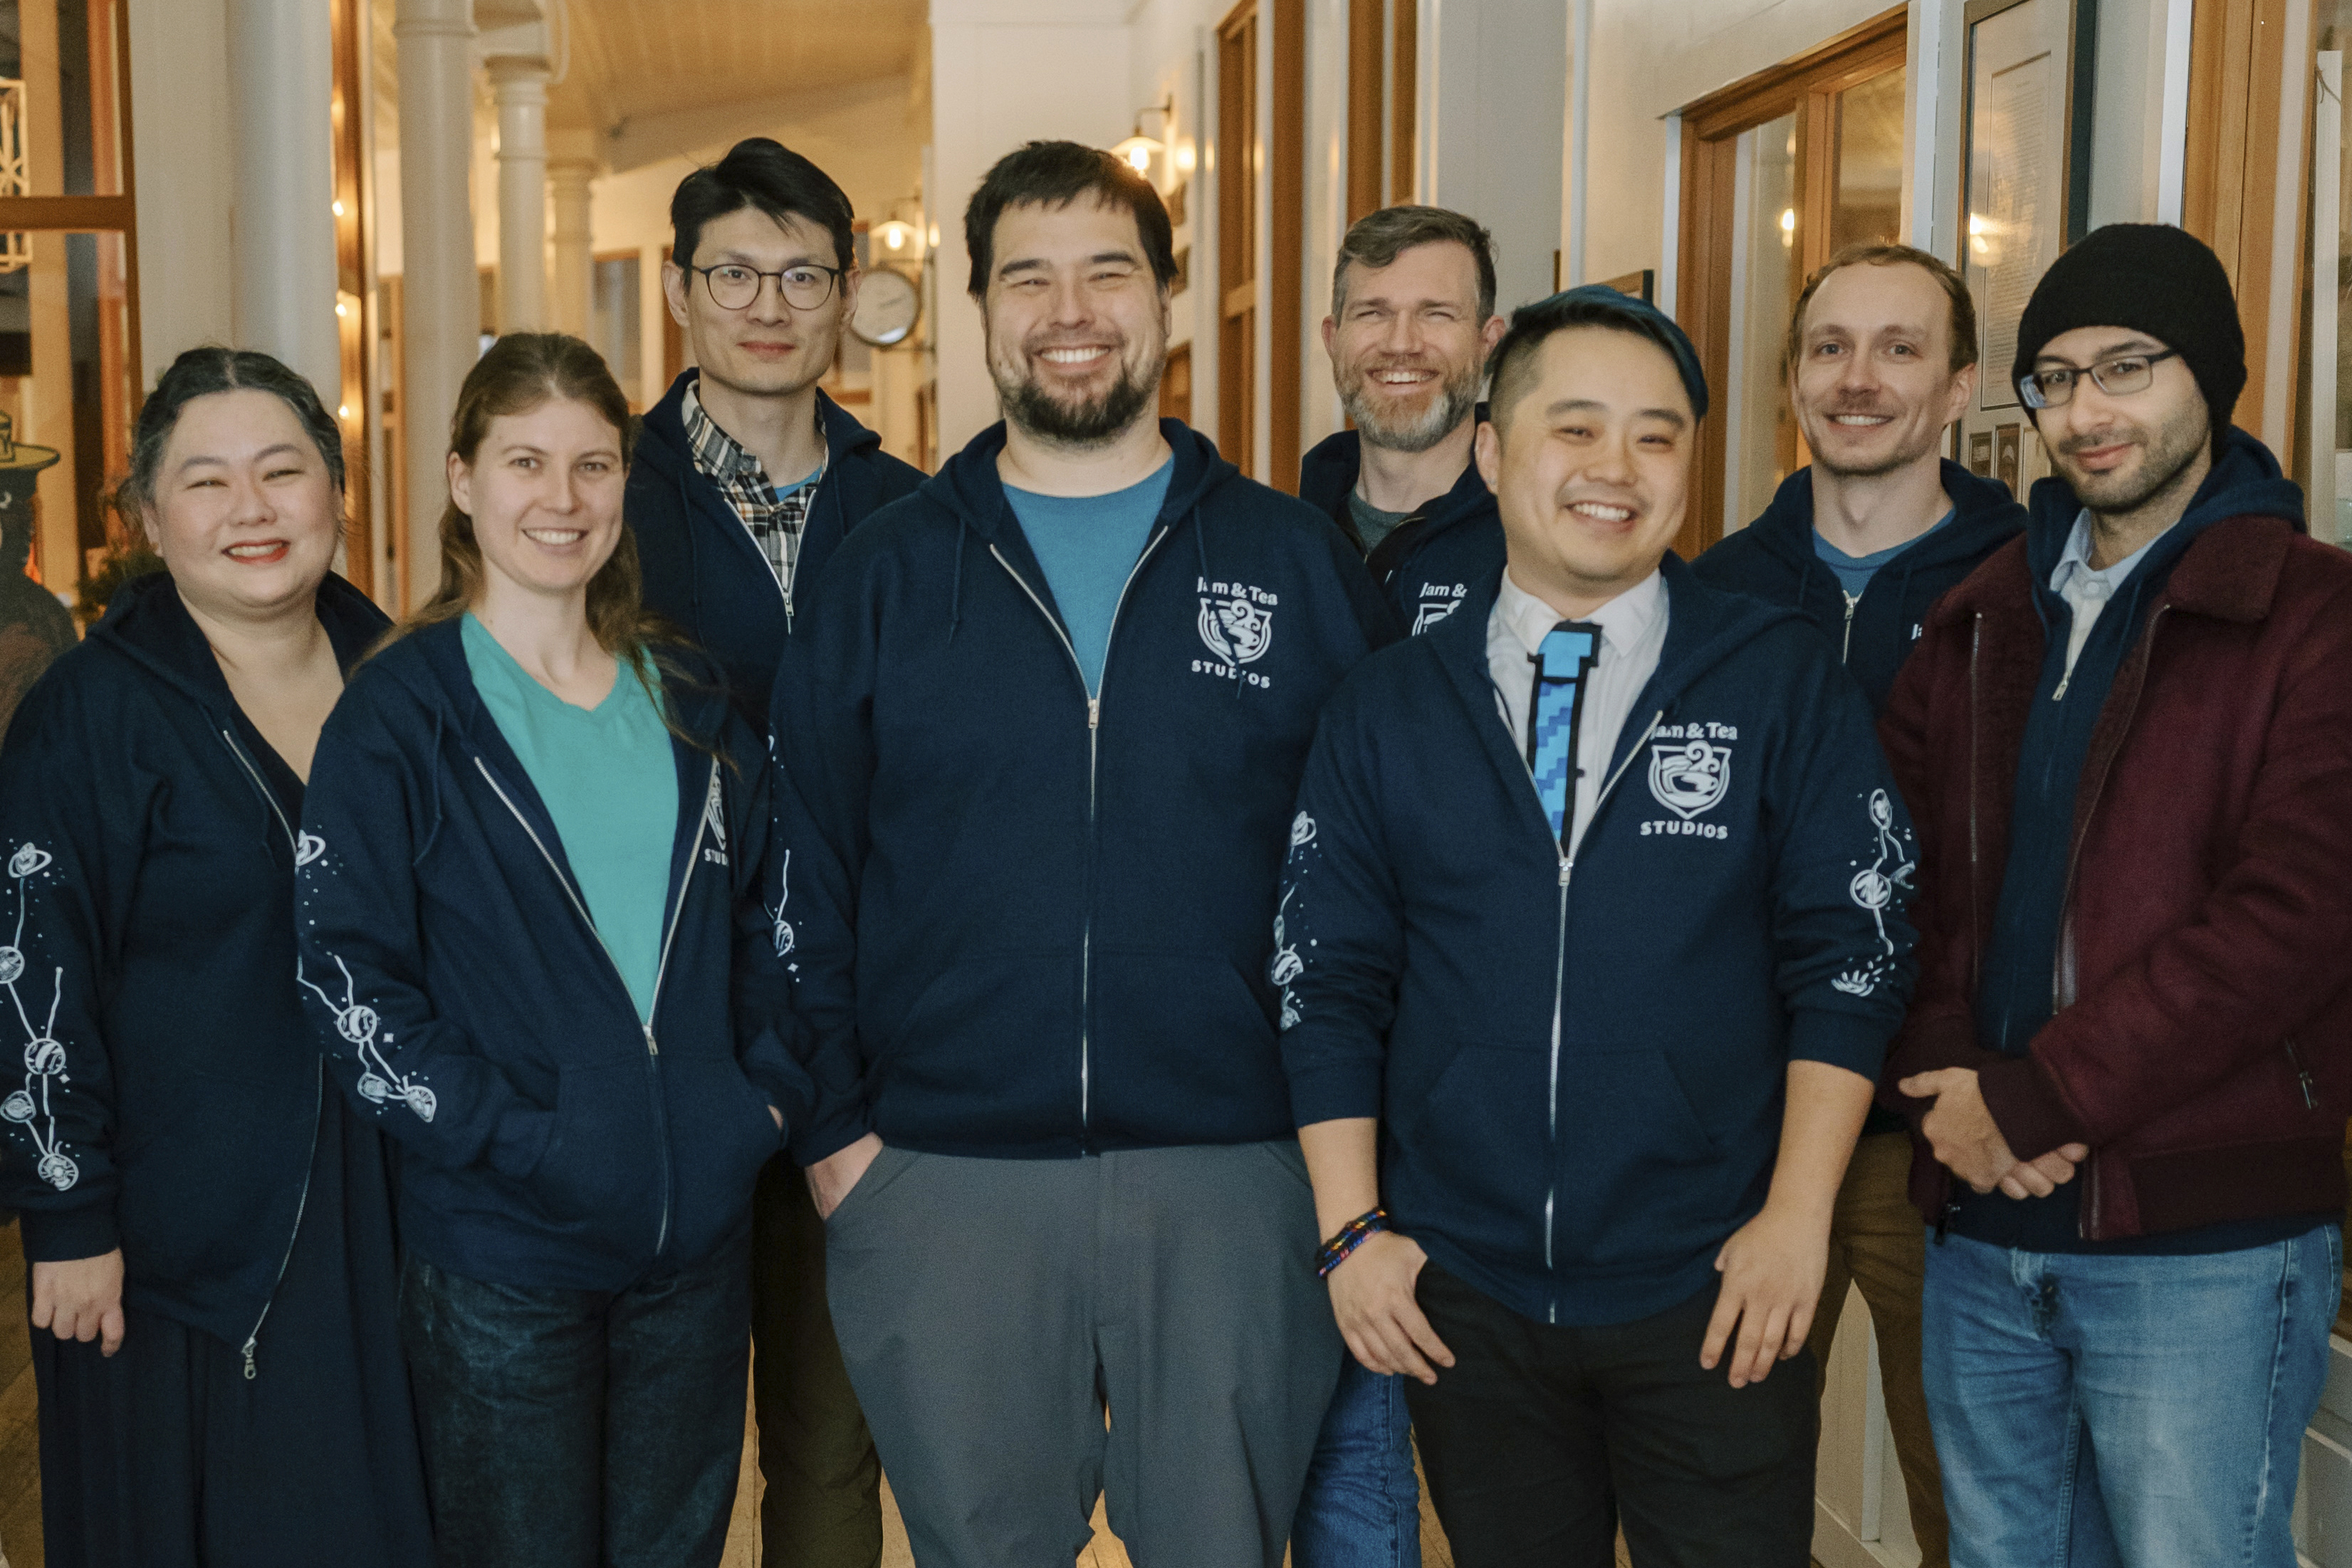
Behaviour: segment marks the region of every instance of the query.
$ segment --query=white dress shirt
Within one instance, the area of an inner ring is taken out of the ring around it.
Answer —
[[[1583,619],[1602,630],[1599,658],[1587,671],[1578,729],[1578,775],[1574,785],[1568,855],[1572,858],[1598,806],[1606,773],[1622,727],[1635,701],[1657,668],[1670,616],[1662,574],[1656,571]],[[1515,584],[1507,568],[1489,621],[1486,655],[1499,708],[1525,762],[1538,653],[1545,637],[1566,619],[1548,604]]]
[[[2050,582],[2050,588],[2066,601],[2070,610],[2069,644],[2063,675],[2069,677],[2103,609],[2163,534],[2106,568],[2095,571],[2089,564],[2091,542],[2091,514],[2086,507],[2080,512]]]

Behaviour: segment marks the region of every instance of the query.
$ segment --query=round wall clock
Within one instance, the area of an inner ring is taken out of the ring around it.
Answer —
[[[877,268],[862,274],[856,308],[849,327],[861,341],[876,348],[893,348],[907,340],[919,318],[921,298],[913,281],[901,272],[887,268]]]

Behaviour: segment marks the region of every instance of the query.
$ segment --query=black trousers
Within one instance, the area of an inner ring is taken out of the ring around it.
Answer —
[[[1405,1386],[1433,1500],[1460,1568],[1609,1568],[1621,1521],[1635,1568],[1808,1568],[1819,1417],[1811,1352],[1778,1365],[1763,1382],[1732,1390],[1723,1364],[1706,1372],[1697,1361],[1717,1287],[1647,1320],[1594,1327],[1551,1326],[1521,1316],[1432,1264],[1419,1277],[1418,1302],[1457,1362],[1432,1387],[1408,1379]]]
[[[616,1292],[507,1287],[465,1279],[409,1256],[401,1285],[402,1326],[422,1426],[440,1568],[716,1568],[723,1552],[741,1452],[748,1373],[750,1289],[746,1238],[739,1237],[709,1258]]]

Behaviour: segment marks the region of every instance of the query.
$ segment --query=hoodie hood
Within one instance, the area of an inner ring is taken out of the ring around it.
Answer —
[[[684,423],[683,407],[686,389],[698,379],[698,369],[688,368],[677,378],[657,404],[643,416],[633,461],[645,463],[660,475],[674,479],[694,471],[690,444]],[[826,438],[828,470],[848,455],[880,448],[880,437],[835,403],[820,388],[816,394],[817,416]]]
[[[1351,428],[1335,433],[1308,451],[1301,464],[1299,497],[1328,515],[1361,552],[1364,548],[1348,502],[1360,475],[1362,446],[1360,433]],[[1466,466],[1451,489],[1418,510],[1423,540],[1493,507],[1493,498],[1474,461]],[[1473,426],[1488,419],[1488,405],[1482,402],[1474,409]]]
[[[1652,715],[1671,710],[1683,692],[1778,626],[1801,619],[1794,610],[1710,586],[1671,551],[1661,561],[1670,619],[1656,669],[1629,712],[1613,751],[1619,758],[1639,742]],[[1502,581],[1498,571],[1474,588],[1459,610],[1425,633],[1475,711],[1494,707],[1494,689],[1487,667],[1487,629]],[[1488,726],[1504,756],[1518,765],[1507,731]]]
[[[2298,533],[2308,533],[2302,488],[2285,477],[2274,455],[2256,437],[2233,426],[2226,433],[2221,454],[2181,517],[2158,541],[2132,575],[2139,582],[2165,570],[2205,528],[2231,517],[2255,515],[2284,519]],[[2039,480],[2032,489],[2028,550],[2034,584],[2045,585],[2064,552],[2066,542],[2084,507],[2068,483],[2054,476]]]
[[[1916,540],[1873,575],[1862,595],[1850,601],[1840,579],[1816,553],[1811,468],[1801,468],[1782,483],[1770,504],[1749,526],[1726,537],[1693,564],[1697,577],[1710,584],[1796,609],[1827,637],[1874,710],[1881,710],[1935,603],[2021,531],[2027,515],[2004,486],[1945,459],[1938,468],[1941,486],[1953,509],[1949,519]]]
[[[1953,506],[1950,519],[1919,538],[1890,564],[1891,569],[1916,572],[1963,563],[1973,563],[2014,535],[2024,521],[2024,512],[2000,480],[1977,476],[1958,463],[1943,458],[1938,466],[1941,489]],[[1758,546],[1792,570],[1811,576],[1807,568],[1818,559],[1814,545],[1812,468],[1807,465],[1782,481],[1768,509],[1745,530]]]
[[[919,488],[919,493],[956,516],[964,526],[988,543],[996,543],[1014,521],[996,464],[1007,439],[1006,425],[1001,420],[978,435]],[[1220,455],[1213,442],[1179,420],[1161,418],[1159,426],[1173,455],[1174,468],[1156,526],[1168,526],[1187,514],[1217,488],[1238,476],[1238,468]]]
[[[102,619],[89,633],[89,641],[117,652],[223,718],[236,709],[234,698],[202,631],[185,607],[172,575],[160,571],[130,580],[116,591]],[[347,675],[392,622],[374,604],[341,576],[330,573],[317,589],[317,614]]]

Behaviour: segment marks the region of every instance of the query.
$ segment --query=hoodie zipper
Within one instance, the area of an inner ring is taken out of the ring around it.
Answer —
[[[2079,813],[2082,827],[2070,845],[2061,902],[2058,941],[2053,959],[2052,999],[2053,1017],[2063,1006],[2062,981],[2073,968],[2072,897],[2082,848],[2082,835],[2101,801],[2113,758],[2102,770],[2088,804]],[[2086,1162],[2085,1215],[2077,1226],[2085,1240],[2101,1240],[2102,1189],[2099,1161],[2095,1150]],[[2168,604],[2160,603],[2153,609],[2141,638],[2141,649],[2150,651]],[[2129,730],[2146,685],[2145,662],[2141,678],[2134,691],[2131,705],[2123,712],[2117,747]],[[2063,698],[2072,670],[2067,671],[2053,694],[2053,700]]]
[[[1847,593],[1843,595],[1844,604],[1843,637],[1841,647],[1841,665],[1850,663],[1851,640],[1857,610],[1861,600],[1861,595]]]
[[[666,1115],[659,1075],[659,1047],[651,1019],[657,1012],[658,1000],[667,965],[709,822],[708,805],[697,816],[697,826],[689,846],[678,893],[663,940],[654,984],[641,1029],[646,1043],[649,1095],[659,1133],[656,1142],[661,1178],[660,1220],[654,1254],[658,1259],[665,1252],[671,1224],[672,1178]],[[532,842],[611,965],[626,995],[626,982],[617,960],[613,957],[583,900],[530,823],[478,754],[474,759],[481,774]],[[719,765],[715,757],[711,763],[714,782]]]
[[[1087,826],[1085,920],[1082,931],[1079,1083],[1082,1140],[1090,1133],[1091,1004],[1091,941],[1095,914],[1095,868],[1098,798],[1097,782],[1101,699],[1097,693],[1087,693],[1088,765]],[[992,542],[989,552],[1039,611],[1062,643],[1085,691],[1087,678],[1067,631],[1022,575]],[[1103,668],[1107,678],[1108,655],[1129,588],[1158,547],[1174,530],[1163,526],[1149,539],[1120,589],[1106,637]]]
[[[317,1059],[316,1093],[310,1154],[306,1158],[293,1226],[261,1310],[241,1349],[244,1377],[250,1382],[257,1377],[257,1338],[274,1303],[275,1295],[285,1277],[307,1208],[307,1198],[317,1152],[320,1121],[325,1110],[325,1062],[323,1055]],[[300,838],[255,764],[226,728],[219,731],[226,744],[251,779],[286,834],[299,866]]]
[[[1555,1158],[1550,1162],[1552,1175],[1544,1204],[1544,1258],[1548,1273],[1554,1268],[1556,1202],[1559,1184],[1557,1150],[1558,1096],[1564,1024],[1565,968],[1569,893],[1576,860],[1571,854],[1557,850],[1559,857],[1555,985],[1548,1080],[1548,1140],[1554,1147]],[[1657,710],[1595,797],[1594,820],[1620,780],[1663,719],[1664,709]],[[1547,1304],[1547,1321],[1557,1323],[1557,1294]]]

